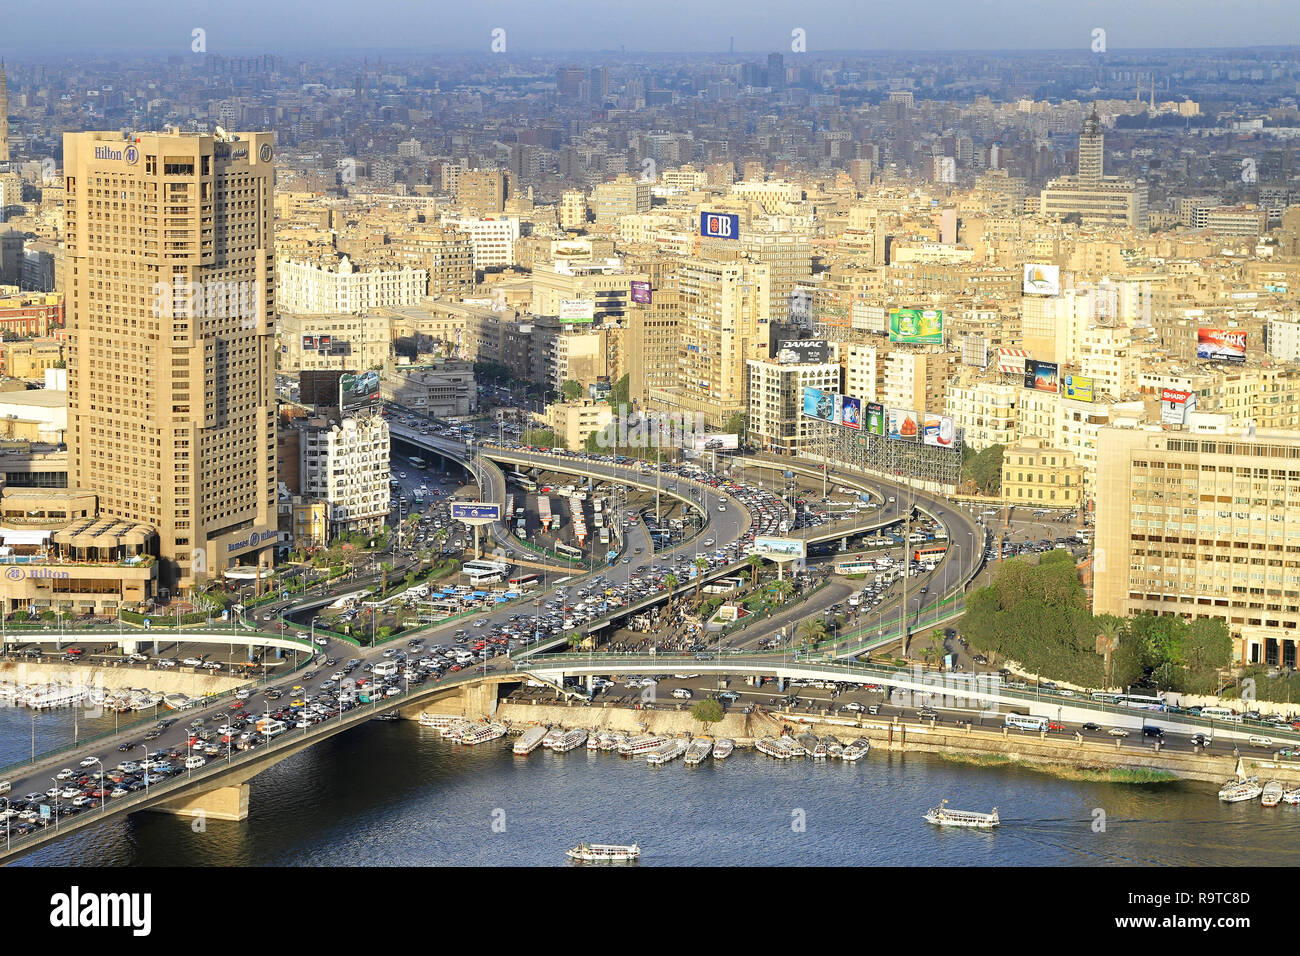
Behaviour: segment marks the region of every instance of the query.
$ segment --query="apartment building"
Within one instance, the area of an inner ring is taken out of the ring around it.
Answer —
[[[1041,440],[1026,438],[1004,450],[1001,478],[1001,496],[1012,505],[1051,509],[1071,509],[1079,507],[1082,501],[1084,468],[1076,463],[1074,453],[1064,449],[1046,447]]]
[[[651,206],[652,183],[627,175],[620,175],[612,181],[601,183],[594,188],[593,203],[595,220],[598,225],[611,225],[621,216],[648,212]]]
[[[328,369],[344,371],[382,366],[390,360],[392,348],[391,321],[383,314],[344,314],[304,315],[282,312],[277,323],[280,354],[279,371],[290,373],[306,370]]]
[[[390,436],[387,421],[380,415],[368,415],[330,424],[319,418],[303,426],[300,441],[300,476],[303,495],[325,501],[327,508],[327,534],[330,539],[353,533],[371,535],[380,532],[389,513],[390,487]]]
[[[802,391],[805,386],[832,392],[840,392],[841,368],[837,362],[788,364],[767,360],[749,360],[748,364],[748,441],[764,450],[785,454],[795,454],[805,449],[819,427],[818,422],[802,415]]]
[[[425,297],[428,287],[428,274],[424,269],[371,267],[362,269],[355,268],[348,256],[341,256],[333,269],[328,264],[282,259],[277,265],[277,307],[280,311],[302,314],[360,314],[386,308],[399,308],[417,304]]]

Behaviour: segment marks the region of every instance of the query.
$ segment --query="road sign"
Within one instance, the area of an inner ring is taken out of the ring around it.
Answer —
[[[39,807],[40,816],[43,821],[48,821],[51,815],[51,809],[49,805],[45,804],[41,804]]]
[[[145,618],[143,621],[143,627],[147,629],[151,627],[151,619]]]

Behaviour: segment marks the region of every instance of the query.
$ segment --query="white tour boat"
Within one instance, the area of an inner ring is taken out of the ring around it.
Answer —
[[[539,725],[527,728],[513,746],[513,752],[517,755],[527,755],[541,745],[544,737],[549,733],[549,728],[543,725]]]
[[[756,748],[759,752],[772,757],[776,759],[783,760],[789,759],[791,755],[788,749],[780,744],[776,738],[766,737],[757,740],[755,744]]]
[[[845,746],[841,754],[841,759],[848,761],[856,761],[866,756],[870,748],[869,740],[865,738],[857,738],[849,744]]]
[[[698,765],[711,755],[713,747],[713,740],[705,735],[692,740],[684,757],[684,762],[689,765]]]
[[[1282,802],[1294,805],[1300,804],[1300,788],[1287,789],[1282,796]]]
[[[625,740],[618,748],[619,754],[623,756],[641,756],[665,744],[669,740],[666,736],[655,734],[633,736]]]
[[[620,862],[637,860],[642,852],[638,844],[626,845],[613,845],[583,843],[567,851],[566,855],[570,859],[586,862]]]
[[[734,741],[728,738],[719,738],[714,742],[712,755],[715,760],[720,760],[729,757],[733,751],[735,746]]]
[[[541,746],[546,749],[550,749],[559,741],[563,738],[565,732],[562,727],[552,728],[542,739]]]
[[[573,729],[564,732],[557,742],[553,743],[550,749],[557,753],[564,753],[582,746],[588,738],[587,731],[580,729]]]
[[[993,808],[992,812],[988,814],[971,811],[961,811],[947,809],[948,800],[944,799],[939,806],[931,809],[925,814],[926,821],[939,826],[946,826],[987,829],[991,829],[1000,825],[997,807]]]
[[[463,733],[460,739],[461,744],[471,746],[498,739],[504,736],[507,728],[502,724],[493,722],[494,723],[476,723],[468,730]]]
[[[420,726],[433,728],[441,730],[452,725],[454,723],[463,719],[457,715],[445,714],[434,714],[425,712],[420,714],[418,722]]]
[[[673,738],[654,750],[646,754],[646,764],[654,766],[665,764],[684,755],[690,745],[684,738]]]
[[[1230,780],[1219,790],[1219,799],[1224,802],[1241,802],[1255,799],[1262,794],[1263,788],[1258,782],[1258,777]]]
[[[1274,779],[1267,782],[1263,789],[1261,796],[1261,802],[1264,807],[1275,807],[1280,803],[1284,794],[1284,788],[1280,781]]]

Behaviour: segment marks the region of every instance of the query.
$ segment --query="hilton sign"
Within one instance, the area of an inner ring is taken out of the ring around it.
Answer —
[[[130,165],[135,165],[138,161],[139,155],[138,146],[130,144],[121,149],[114,149],[108,146],[96,146],[94,150],[94,158],[98,160],[123,161]]]

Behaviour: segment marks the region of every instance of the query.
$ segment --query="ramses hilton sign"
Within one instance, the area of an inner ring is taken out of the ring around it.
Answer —
[[[8,581],[14,582],[37,579],[65,580],[70,578],[70,573],[66,571],[55,570],[43,567],[16,567],[8,567],[3,574]]]

